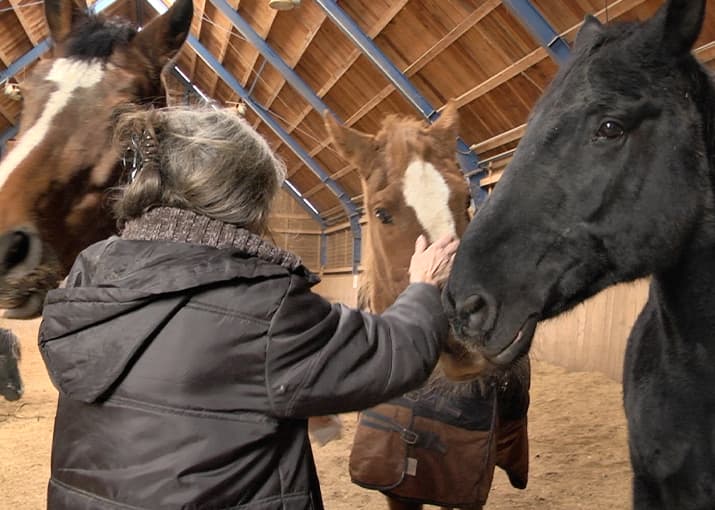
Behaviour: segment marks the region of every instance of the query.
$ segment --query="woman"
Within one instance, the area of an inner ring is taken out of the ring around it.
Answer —
[[[270,205],[286,172],[263,139],[240,118],[226,111],[165,110],[127,114],[118,121],[117,138],[126,160],[136,163],[115,207],[123,233],[86,249],[77,259],[64,288],[48,293],[40,333],[41,350],[52,379],[60,391],[54,436],[48,507],[52,509],[179,508],[321,509],[322,502],[307,432],[307,417],[363,409],[419,386],[430,375],[448,331],[438,288],[447,275],[457,242],[446,238],[429,247],[420,239],[410,269],[412,284],[389,310],[379,317],[329,303],[309,290],[317,280],[295,256],[263,240]]]

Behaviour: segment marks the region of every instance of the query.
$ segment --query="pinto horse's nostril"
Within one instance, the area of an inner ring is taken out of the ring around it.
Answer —
[[[19,264],[28,257],[27,256],[30,252],[30,237],[25,232],[17,231],[10,234],[10,245],[9,245],[3,261],[5,267],[9,269]]]
[[[28,256],[30,249],[30,237],[24,232],[20,231],[16,231],[9,234],[4,255],[2,256],[2,260],[5,270],[9,270],[23,262]]]

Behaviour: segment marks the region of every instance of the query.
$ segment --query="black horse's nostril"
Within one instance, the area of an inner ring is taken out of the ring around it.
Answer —
[[[461,313],[470,315],[477,312],[486,305],[485,301],[480,295],[476,294],[467,298],[464,302],[461,308]]]
[[[476,293],[469,296],[461,302],[457,304],[456,309],[457,322],[459,323],[461,332],[463,336],[479,341],[492,327],[494,323],[496,312],[496,305],[493,299],[488,295],[484,293]]]
[[[5,270],[9,270],[23,262],[28,256],[30,249],[30,237],[24,232],[20,231],[16,231],[9,234],[8,243],[2,260]]]

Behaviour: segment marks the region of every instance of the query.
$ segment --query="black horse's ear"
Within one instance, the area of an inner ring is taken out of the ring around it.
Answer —
[[[600,38],[603,32],[603,24],[595,16],[588,14],[585,18],[583,23],[579,30],[573,45],[578,47],[588,45],[589,47],[594,45],[596,41]]]
[[[701,30],[705,15],[706,0],[668,0],[646,24],[648,43],[662,49],[671,55],[680,56],[690,52]]]
[[[133,40],[133,44],[137,45],[143,49],[143,53],[151,56],[154,64],[159,68],[163,68],[178,52],[185,40],[189,32],[193,16],[193,0],[176,0],[174,4],[163,14],[146,25]]]
[[[71,32],[73,26],[77,20],[86,17],[84,10],[76,3],[72,0],[45,0],[44,5],[45,17],[49,30],[50,35],[55,43],[60,43],[66,39]]]

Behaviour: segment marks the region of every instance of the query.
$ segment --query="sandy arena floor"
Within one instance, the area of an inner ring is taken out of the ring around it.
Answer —
[[[532,401],[530,412],[531,466],[529,487],[523,491],[512,489],[502,472],[498,470],[486,510],[568,510],[606,508],[610,510],[630,509],[630,470],[627,453],[625,420],[622,409],[620,385],[602,375],[593,373],[569,373],[558,367],[537,360],[533,362]],[[47,376],[36,346],[37,322],[0,321],[0,326],[12,329],[22,339],[23,357],[21,369],[26,389],[24,398],[17,402],[0,401],[0,509],[33,510],[45,508],[45,489],[49,470],[50,448],[56,393]],[[315,450],[326,508],[332,510],[385,509],[380,493],[364,490],[350,483],[347,472],[347,462],[356,415],[342,416],[346,427],[342,439]]]

